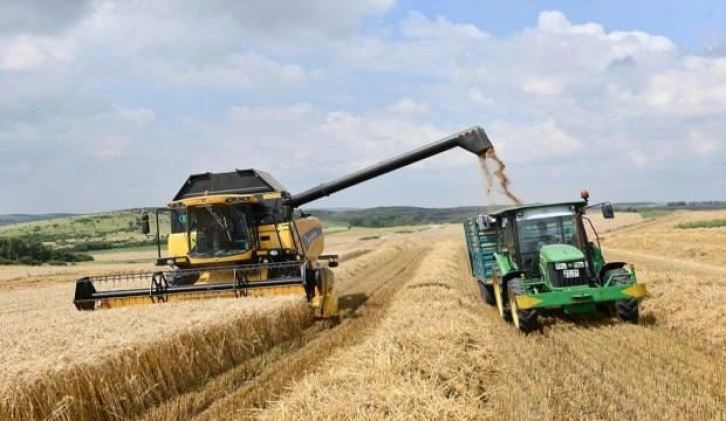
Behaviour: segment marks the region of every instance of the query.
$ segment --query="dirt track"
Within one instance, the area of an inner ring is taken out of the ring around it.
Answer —
[[[262,370],[197,411],[187,412],[187,416],[200,412],[199,419],[277,417],[344,419],[354,415],[341,410],[352,395],[345,391],[354,367],[344,366],[366,358],[364,341],[387,341],[391,334],[389,326],[397,315],[388,307],[392,301],[397,307],[407,300],[397,289],[417,282],[416,269],[424,273],[435,273],[436,265],[426,265],[427,260],[452,248],[457,248],[454,266],[458,272],[448,293],[456,295],[459,308],[481,322],[483,341],[477,346],[487,346],[493,372],[480,373],[486,386],[485,403],[466,401],[456,414],[458,418],[530,419],[720,419],[726,416],[726,354],[723,349],[659,319],[644,305],[644,322],[639,326],[626,325],[597,316],[569,319],[546,319],[543,333],[524,336],[499,319],[496,311],[482,303],[472,279],[468,275],[464,248],[456,241],[457,229],[417,235],[433,241],[429,250],[418,247],[419,241],[399,243],[400,252],[383,257],[380,266],[351,262],[347,272],[340,273],[342,306],[359,311],[355,318],[345,319],[341,326],[313,334],[290,350],[273,355]],[[429,374],[434,396],[443,396],[445,400],[455,400],[436,379],[461,362],[442,358],[436,348],[418,358],[437,358],[442,365]],[[395,405],[403,405],[401,398],[387,404],[370,402],[356,409],[356,416],[366,418],[395,414]],[[375,397],[384,386],[363,382],[354,394]],[[427,418],[413,409],[406,417]],[[651,290],[660,291],[659,285],[651,285]],[[348,372],[348,377],[335,374]],[[180,414],[174,410],[163,413]]]
[[[623,324],[598,316],[582,317],[570,320],[546,319],[543,334],[522,335],[500,319],[494,309],[483,304],[473,281],[469,278],[463,247],[458,252],[457,266],[460,274],[454,283],[461,307],[475,314],[492,340],[490,353],[497,374],[484,374],[491,389],[486,394],[486,411],[472,403],[470,412],[457,413],[458,417],[479,419],[483,416],[498,419],[723,419],[726,414],[726,353],[721,346],[711,344],[650,316],[637,326]],[[337,418],[346,418],[345,414],[337,412],[335,406],[311,402],[300,404],[306,398],[293,394],[278,404],[278,409],[291,405],[303,411],[291,413],[296,417],[312,417],[320,413],[335,414]],[[305,390],[309,392],[318,387],[319,379],[315,378]],[[371,410],[366,416],[385,415],[386,411]],[[325,399],[336,401],[336,388],[327,387],[333,394]],[[344,381],[332,383],[339,388],[344,388]],[[450,368],[440,366],[441,375]],[[297,390],[300,385],[294,383],[292,390]],[[431,254],[441,253],[441,246]],[[444,361],[454,366],[458,361]],[[657,293],[659,285],[651,285]],[[346,367],[330,369],[344,371]],[[359,394],[370,393],[360,389]],[[409,417],[418,418],[414,412]],[[280,411],[286,416],[291,412]],[[440,395],[446,395],[443,387]],[[305,413],[306,404],[310,411]]]
[[[252,413],[280,395],[291,382],[319,367],[336,348],[352,346],[365,337],[371,327],[375,325],[383,315],[391,295],[400,288],[401,281],[410,278],[413,271],[421,262],[427,251],[427,247],[405,242],[389,244],[378,250],[368,254],[360,262],[353,259],[347,267],[337,270],[339,303],[343,317],[341,323],[328,329],[321,329],[319,324],[296,340],[273,349],[265,355],[250,364],[212,380],[195,391],[182,396],[150,412],[146,419],[174,419],[196,417],[200,419],[225,419],[232,414],[241,415]]]
[[[531,419],[569,419],[573,418],[608,419],[717,419],[726,415],[724,405],[726,401],[726,355],[716,347],[707,347],[690,337],[678,334],[659,326],[625,325],[598,317],[569,320],[550,320],[542,335],[533,334],[526,337],[513,331],[511,326],[499,321],[496,311],[490,308],[479,308],[484,323],[499,339],[496,344],[502,374],[500,389],[490,398],[496,412],[511,420],[527,413]],[[469,287],[470,297],[478,292]]]

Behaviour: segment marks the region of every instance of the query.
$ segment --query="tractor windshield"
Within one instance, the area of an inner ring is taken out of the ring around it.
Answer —
[[[522,265],[530,274],[539,274],[538,264],[540,250],[544,245],[555,244],[567,244],[576,246],[576,233],[574,219],[574,215],[564,215],[560,216],[536,218],[518,221],[517,225],[518,229]]]
[[[575,245],[575,231],[574,218],[570,216],[566,217],[560,216],[559,217],[538,219],[518,222],[520,244],[529,243],[536,246],[539,250],[544,244],[568,244]]]
[[[251,246],[249,239],[247,219],[245,213],[238,206],[222,205],[194,207],[188,208],[188,224],[190,244],[190,255],[196,257],[224,257],[243,253],[249,250]]]

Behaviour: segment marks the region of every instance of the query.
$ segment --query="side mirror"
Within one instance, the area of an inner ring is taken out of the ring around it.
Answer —
[[[142,233],[146,235],[150,234],[150,228],[149,217],[148,213],[143,213],[141,217]]]
[[[337,255],[333,255],[335,256],[331,256],[328,260],[328,263],[329,267],[333,268],[338,267],[339,263],[338,257]]]
[[[613,219],[614,217],[614,212],[613,207],[611,203],[605,203],[602,207],[602,214],[605,219]]]
[[[482,214],[478,215],[476,221],[478,226],[480,230],[484,230],[488,229],[490,225],[489,222],[487,215],[480,215]]]

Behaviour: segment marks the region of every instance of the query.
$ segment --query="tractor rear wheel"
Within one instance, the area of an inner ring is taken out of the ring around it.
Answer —
[[[538,314],[536,309],[523,309],[519,308],[516,299],[517,295],[524,295],[524,289],[522,283],[519,279],[514,279],[508,282],[508,299],[512,320],[515,326],[521,331],[526,334],[538,329],[539,329]]]
[[[628,323],[637,324],[639,317],[639,303],[637,299],[632,298],[630,299],[623,299],[615,301],[615,308],[618,319]],[[617,269],[612,269],[605,274],[605,279],[612,276],[611,285],[627,285],[631,283],[631,278],[628,271],[622,267]]]
[[[496,305],[496,299],[494,295],[493,285],[487,285],[481,282],[478,282],[481,297],[487,304],[492,305]]]
[[[495,279],[493,283],[493,287],[495,300],[498,311],[501,318],[508,322],[512,321],[510,312],[508,306],[508,302],[505,302],[503,296],[501,288],[501,283],[499,279]]]

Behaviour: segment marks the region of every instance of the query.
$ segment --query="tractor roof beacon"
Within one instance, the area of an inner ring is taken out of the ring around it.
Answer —
[[[589,205],[589,193],[583,189],[580,201],[528,205],[504,208],[486,215],[478,215],[465,220],[464,227],[472,274],[478,283],[483,299],[489,304],[497,307],[501,318],[514,324],[519,330],[528,333],[541,328],[538,316],[542,313],[562,311],[567,314],[579,314],[600,311],[630,323],[638,323],[639,303],[647,294],[645,285],[638,283],[633,265],[622,262],[606,262],[601,250],[599,238],[586,212],[589,208],[600,207],[604,218],[614,218],[613,206],[608,202]],[[595,238],[589,238],[585,223],[591,228]]]

